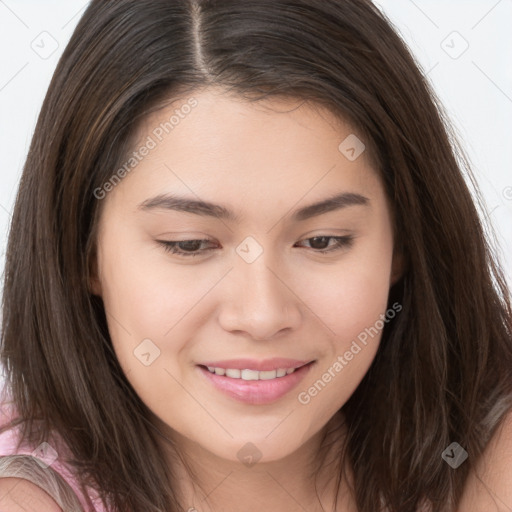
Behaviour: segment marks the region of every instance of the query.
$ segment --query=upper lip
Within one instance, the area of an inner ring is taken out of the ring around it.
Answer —
[[[228,369],[249,369],[257,371],[271,371],[279,369],[298,368],[313,361],[309,360],[300,360],[285,358],[276,358],[260,360],[245,358],[236,359],[217,361],[211,361],[202,363],[204,366]]]

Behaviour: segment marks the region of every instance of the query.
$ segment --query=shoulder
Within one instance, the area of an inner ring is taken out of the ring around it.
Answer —
[[[469,474],[458,510],[458,512],[478,512],[483,510],[491,512],[503,512],[512,510],[512,412],[509,412],[503,420],[485,450],[474,471]]]
[[[0,478],[0,510],[3,512],[63,512],[56,502],[42,489],[26,479],[10,477]]]

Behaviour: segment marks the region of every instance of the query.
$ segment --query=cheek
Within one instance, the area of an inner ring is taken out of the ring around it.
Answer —
[[[355,390],[368,370],[377,352],[386,318],[392,258],[392,242],[386,231],[382,230],[382,235],[366,239],[354,253],[346,258],[343,265],[333,265],[321,273],[316,273],[313,280],[312,273],[305,272],[301,289],[308,292],[302,297],[318,319],[326,340],[323,350],[325,356],[321,359],[315,372],[301,389],[298,398],[299,403],[313,407],[316,415],[325,420],[345,403]],[[395,317],[395,312],[391,311],[390,318]]]
[[[297,285],[301,291],[301,298],[321,321],[325,334],[332,336],[341,345],[355,337],[366,328],[372,326],[386,310],[389,292],[392,257],[392,245],[383,237],[372,242],[368,240],[365,246],[351,254],[341,263],[326,267],[321,271],[303,272]]]
[[[369,262],[360,261],[350,269],[346,268],[331,276],[331,280],[326,280],[323,287],[319,286],[309,299],[314,306],[323,326],[322,332],[326,333],[325,342],[322,346],[323,357],[318,361],[316,370],[298,391],[297,401],[309,411],[319,424],[325,422],[346,403],[366,374],[373,361],[379,346],[383,328],[385,324],[389,285],[389,269],[387,265],[374,263],[374,267],[368,266]],[[393,310],[390,319],[396,314]],[[384,254],[382,260],[388,260]]]
[[[112,237],[109,244],[103,245],[103,254],[109,258],[103,258],[102,275],[103,298],[110,335],[120,365],[133,383],[138,382],[139,388],[146,386],[160,370],[168,369],[174,372],[181,372],[180,354],[187,348],[189,342],[204,320],[204,298],[222,276],[224,269],[204,268],[200,274],[195,266],[170,264],[163,249],[140,244],[139,249],[134,250],[135,243],[127,244]],[[140,357],[149,352],[151,364],[147,368],[143,363],[149,356]],[[164,372],[163,379],[169,381],[169,376]],[[169,382],[160,389],[169,389]],[[126,252],[128,246],[133,248]],[[130,256],[122,257],[128,252]]]
[[[188,312],[201,295],[202,286],[195,284],[182,273],[176,272],[176,279],[168,276],[163,277],[165,270],[161,265],[148,265],[148,261],[140,254],[133,253],[133,257],[120,259],[118,255],[122,252],[120,246],[110,252],[110,263],[105,265],[103,277],[103,299],[106,312],[109,331],[115,353],[123,372],[142,401],[154,411],[164,410],[170,403],[179,403],[184,390],[176,383],[183,380],[182,368],[178,363],[179,355],[186,345],[189,335],[184,330],[187,326]]]
[[[129,244],[120,240],[117,245],[112,238],[112,242],[104,247],[105,254],[102,279],[103,295],[105,306],[127,330],[162,338],[165,334],[179,319],[183,317],[192,304],[197,301],[213,276],[205,280],[198,280],[192,267],[174,265],[174,271],[165,256],[164,250],[147,243],[143,244],[139,241]],[[122,250],[130,245],[131,251]],[[129,251],[129,256],[122,255]]]
[[[157,278],[158,272],[154,265],[148,265],[138,252],[133,250],[133,245],[112,237],[103,244],[101,263],[102,296],[111,339],[120,363],[127,373],[132,370],[135,363],[134,350],[146,339],[152,340],[158,348],[163,334],[169,330],[174,320],[172,312],[179,309],[180,299],[187,290],[166,286]],[[126,250],[128,246],[132,247],[130,251]]]

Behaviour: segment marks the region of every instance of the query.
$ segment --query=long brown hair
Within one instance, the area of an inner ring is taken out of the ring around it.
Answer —
[[[7,247],[4,288],[1,360],[27,439],[42,443],[51,429],[59,433],[71,449],[84,483],[97,486],[107,503],[119,510],[156,512],[180,510],[174,477],[159,449],[158,436],[148,423],[150,412],[131,387],[115,357],[101,299],[91,294],[88,284],[95,255],[96,231],[103,202],[94,194],[127,159],[139,121],[166,99],[182,97],[209,86],[219,86],[249,101],[280,95],[307,100],[326,107],[359,130],[376,161],[395,212],[397,250],[402,251],[407,265],[403,277],[391,288],[389,300],[403,305],[399,316],[385,327],[376,357],[360,385],[343,408],[348,425],[347,454],[353,470],[358,511],[374,512],[384,506],[391,512],[414,510],[426,498],[439,510],[450,510],[457,502],[468,474],[512,404],[512,314],[508,287],[478,212],[479,194],[473,200],[465,174],[472,180],[470,168],[451,131],[443,110],[424,75],[386,17],[368,0],[93,0],[83,15],[57,67],[39,117],[17,195]],[[441,457],[442,451],[455,440],[471,455],[455,472]]]

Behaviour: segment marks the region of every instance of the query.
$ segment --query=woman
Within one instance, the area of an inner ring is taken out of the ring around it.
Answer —
[[[172,2],[123,0],[118,2],[93,1],[84,14],[58,66],[39,118],[16,203],[6,262],[2,356],[26,451],[46,466],[38,479],[26,462],[16,480],[10,467],[23,452],[5,444],[6,511],[19,494],[49,492],[53,507],[98,510],[247,510],[450,511],[487,510],[511,503],[509,474],[511,439],[512,314],[505,280],[488,244],[440,108],[411,55],[382,14],[368,1],[285,0]]]

